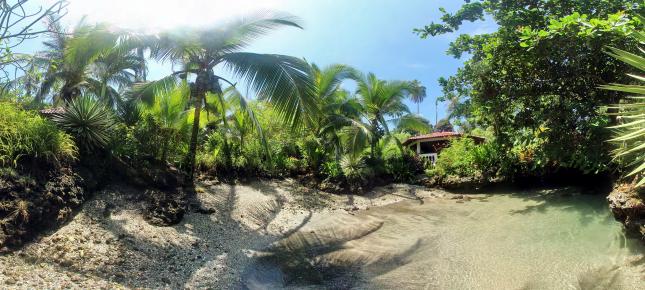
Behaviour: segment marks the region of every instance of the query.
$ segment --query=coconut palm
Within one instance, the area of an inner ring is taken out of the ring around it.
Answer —
[[[343,127],[352,125],[353,121],[361,118],[361,107],[357,100],[349,97],[349,93],[341,88],[341,83],[352,78],[356,73],[355,69],[346,65],[340,64],[335,64],[322,68],[314,64],[310,64],[310,75],[314,88],[314,97],[322,113],[308,120],[311,122],[307,124],[307,129],[317,144],[318,148],[332,149],[338,161],[342,152],[341,139],[338,131]],[[313,167],[317,167],[317,160],[310,160],[310,163]]]
[[[139,41],[149,50],[152,57],[160,61],[181,64],[182,69],[160,80],[141,85],[137,89],[138,94],[144,94],[162,83],[177,82],[177,78],[191,79],[191,99],[194,104],[194,118],[188,155],[188,177],[192,181],[200,122],[201,109],[207,93],[222,94],[221,84],[226,83],[235,86],[233,82],[214,72],[217,69],[226,70],[236,77],[244,80],[251,90],[256,92],[259,98],[271,102],[279,113],[280,117],[295,127],[304,124],[303,119],[319,112],[311,93],[312,87],[308,74],[308,66],[303,60],[288,56],[272,54],[260,54],[240,51],[257,38],[281,26],[301,28],[296,19],[290,15],[270,14],[258,14],[221,26],[202,29],[184,29],[164,32],[153,36],[132,37],[133,41]]]

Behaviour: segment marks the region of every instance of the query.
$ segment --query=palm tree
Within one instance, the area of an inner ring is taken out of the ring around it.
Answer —
[[[307,125],[310,134],[314,137],[319,148],[333,149],[336,159],[340,161],[340,155],[342,150],[340,137],[338,133],[341,128],[350,125],[361,116],[361,107],[357,100],[349,97],[349,93],[341,88],[341,83],[346,80],[351,79],[356,73],[355,69],[346,65],[340,64],[333,64],[321,69],[321,68],[314,64],[310,64],[310,74],[314,88],[314,97],[318,104],[321,114],[313,117]],[[313,162],[314,168],[318,165]]]
[[[96,95],[100,95],[92,85],[93,81],[90,76],[90,68],[101,55],[114,48],[117,36],[110,32],[105,25],[88,26],[81,21],[72,32],[68,32],[58,24],[50,24],[50,40],[43,43],[49,50],[41,54],[50,64],[42,82],[36,100],[42,102],[51,89],[58,83],[61,88],[59,94],[54,98],[54,102],[63,101],[68,102],[83,94],[83,90],[94,90]]]
[[[112,49],[99,56],[96,60],[89,68],[91,77],[86,79],[93,92],[95,92],[99,99],[104,101],[108,106],[113,108],[120,104],[121,100],[121,95],[118,91],[122,91],[131,86],[135,81],[135,75],[140,68],[140,58],[131,51],[116,49]]]
[[[412,116],[408,108],[403,102],[410,94],[414,89],[410,82],[394,81],[386,81],[378,79],[374,74],[370,73],[366,75],[358,75],[356,79],[358,83],[357,94],[364,110],[365,118],[368,122],[372,137],[370,141],[372,159],[376,156],[376,146],[381,137],[387,135],[391,135],[388,124],[392,122],[397,123],[402,117],[406,117],[404,124],[410,125],[414,124],[416,128],[424,126],[424,119],[418,116]]]
[[[411,86],[410,97],[411,101],[417,105],[417,115],[421,114],[420,113],[420,103],[425,99],[426,95],[426,87],[422,85],[421,84],[418,80],[414,80],[413,82],[412,80]]]
[[[267,158],[269,154],[267,141],[264,135],[262,128],[259,123],[252,108],[249,106],[248,101],[235,87],[227,87],[219,94],[214,94],[210,93],[206,95],[206,102],[205,106],[208,117],[205,118],[210,127],[215,127],[218,131],[224,135],[223,142],[223,151],[227,168],[231,167],[232,162],[231,158],[233,153],[229,138],[237,141],[239,145],[239,152],[241,155],[245,142],[245,138],[253,132],[257,133],[259,140],[263,147]]]
[[[153,100],[147,100],[143,102],[144,106],[144,115],[150,116],[155,120],[158,127],[160,138],[159,156],[154,156],[160,158],[162,162],[167,162],[171,142],[180,143],[186,135],[189,129],[189,124],[188,120],[190,111],[187,109],[189,90],[187,83],[184,83],[177,86],[156,90]]]
[[[154,87],[168,83],[176,83],[178,78],[194,80],[190,84],[190,97],[194,104],[194,118],[187,159],[188,163],[188,178],[192,182],[194,171],[201,110],[207,93],[222,94],[221,83],[227,83],[231,86],[237,85],[220,75],[215,74],[215,69],[228,70],[232,75],[245,81],[251,89],[256,92],[259,98],[273,103],[282,118],[294,127],[301,126],[306,117],[315,115],[319,112],[312,95],[312,85],[308,76],[308,66],[302,59],[282,55],[241,52],[251,41],[281,26],[301,28],[296,19],[289,15],[267,14],[257,14],[223,26],[204,29],[184,29],[164,32],[156,35],[130,38],[135,42],[139,41],[149,50],[152,57],[160,61],[168,61],[182,65],[182,69],[162,79],[139,86],[136,91],[141,94],[154,90]]]

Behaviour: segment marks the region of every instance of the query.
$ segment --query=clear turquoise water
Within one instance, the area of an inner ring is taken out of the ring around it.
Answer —
[[[645,289],[645,249],[640,241],[625,238],[620,223],[614,221],[603,197],[580,195],[576,189],[538,190],[508,194],[473,195],[474,199],[467,201],[444,199],[427,199],[423,202],[407,201],[363,212],[357,215],[343,218],[331,217],[324,225],[336,232],[328,239],[334,246],[327,249],[307,252],[309,261],[315,265],[310,270],[317,279],[308,279],[307,273],[297,273],[298,279],[285,279],[293,269],[282,267],[282,286],[289,288],[422,289]],[[382,225],[375,230],[362,227],[372,227],[376,221]]]

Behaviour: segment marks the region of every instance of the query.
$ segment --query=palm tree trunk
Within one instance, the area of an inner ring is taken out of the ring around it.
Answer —
[[[438,98],[436,98],[435,101],[435,129],[438,123]]]
[[[106,96],[107,86],[107,81],[103,80],[102,82],[101,80],[101,89],[100,96],[101,100],[108,104],[112,107],[115,105],[108,100],[106,100]]]
[[[200,116],[203,100],[205,96],[205,85],[206,81],[201,73],[197,78],[195,83],[195,87],[194,106],[195,107],[193,124],[189,146],[188,159],[188,177],[187,183],[192,184],[194,178],[195,164],[197,144],[200,124]]]
[[[167,156],[168,146],[170,141],[170,137],[169,136],[165,136],[163,135],[166,135],[164,131],[164,134],[161,135],[164,137],[163,143],[162,145],[161,160],[164,163],[162,164],[167,164]]]
[[[243,153],[244,137],[244,133],[241,132],[240,135],[240,141],[239,154],[242,155]]]
[[[375,153],[376,147],[376,143],[377,145],[380,135],[379,137],[378,126],[378,120],[379,119],[375,118],[371,121],[371,125],[373,133],[371,144],[370,156],[373,160],[376,156],[376,151]]]

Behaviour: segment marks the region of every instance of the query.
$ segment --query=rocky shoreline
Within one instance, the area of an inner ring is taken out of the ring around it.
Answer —
[[[163,227],[151,225],[146,219],[147,202],[141,190],[125,185],[112,185],[94,195],[66,225],[42,236],[33,242],[16,251],[0,255],[0,285],[18,289],[133,289],[137,288],[204,289],[243,289],[243,272],[252,261],[251,249],[261,249],[281,238],[296,231],[322,214],[352,215],[356,212],[405,200],[417,200],[450,194],[417,186],[396,184],[376,188],[363,196],[335,195],[308,189],[291,180],[279,181],[257,181],[242,185],[228,185],[206,180],[198,183],[194,199],[181,222],[172,226]]]
[[[630,184],[617,184],[614,189],[607,197],[611,211],[616,219],[624,224],[626,232],[632,236],[639,237],[645,242],[645,191],[641,188],[640,190],[636,189]]]

